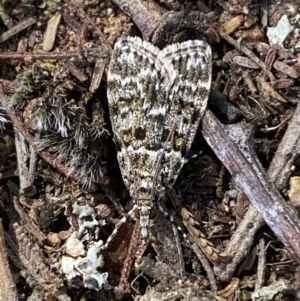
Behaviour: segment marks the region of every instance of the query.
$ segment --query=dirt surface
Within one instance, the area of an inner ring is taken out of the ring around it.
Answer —
[[[24,1],[2,1],[0,5],[0,82],[0,216],[1,220],[0,237],[0,300],[265,300],[300,300],[300,249],[298,237],[300,230],[299,210],[300,96],[300,14],[299,5],[291,1],[244,1],[114,0]],[[184,166],[173,188],[160,203],[173,221],[158,210],[151,220],[149,238],[146,243],[140,240],[138,214],[132,213],[123,224],[119,223],[134,205],[123,182],[117,158],[106,93],[109,61],[116,41],[123,35],[140,37],[161,49],[171,44],[195,39],[208,41],[212,49],[212,82],[208,108],[190,151],[190,159]],[[116,226],[118,231],[111,241],[111,235]]]

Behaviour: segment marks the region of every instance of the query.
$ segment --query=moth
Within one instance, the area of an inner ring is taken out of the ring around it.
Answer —
[[[159,206],[160,199],[172,188],[187,157],[198,128],[202,116],[206,108],[211,85],[212,68],[211,57],[211,48],[205,41],[193,40],[170,45],[161,50],[151,44],[136,37],[122,37],[116,42],[112,55],[109,68],[107,82],[107,92],[110,115],[119,164],[124,182],[139,212],[142,238],[147,238],[150,212],[154,206]]]

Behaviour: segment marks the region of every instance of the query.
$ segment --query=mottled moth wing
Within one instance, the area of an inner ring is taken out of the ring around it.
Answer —
[[[205,41],[189,41],[168,46],[161,51],[153,45],[138,38],[123,37],[115,45],[110,64],[108,76],[108,98],[111,120],[118,152],[118,159],[124,182],[134,200],[137,204],[142,218],[148,217],[153,201],[158,201],[173,185],[180,171],[195,135],[202,115],[206,107],[211,81],[211,48]],[[146,220],[140,224],[148,224],[148,220]]]
[[[165,117],[164,129],[171,131],[170,138],[161,142],[165,145],[160,166],[157,166],[156,188],[158,192],[163,191],[156,197],[161,198],[165,193],[171,189],[185,161],[199,126],[201,118],[206,108],[211,85],[211,74],[212,70],[211,61],[211,48],[205,41],[194,40],[168,46],[159,53],[158,60],[165,66],[172,66],[176,75],[172,87],[168,92],[168,100],[169,111]]]

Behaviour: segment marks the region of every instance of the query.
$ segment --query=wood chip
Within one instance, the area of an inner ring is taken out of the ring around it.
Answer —
[[[91,83],[89,89],[93,94],[98,88],[102,79],[103,73],[106,65],[106,61],[102,59],[98,59],[100,60],[97,60],[95,66],[93,74]]]
[[[76,77],[79,81],[84,82],[88,79],[86,75],[78,68],[72,63],[68,61],[64,64],[68,70]]]
[[[299,76],[295,68],[292,67],[288,65],[283,62],[277,60],[273,65],[276,70],[281,72],[295,79],[297,79]]]
[[[0,35],[0,43],[2,43],[23,30],[35,23],[37,22],[36,17],[30,17],[28,18],[23,20],[15,26],[7,31]]]
[[[235,56],[233,59],[233,63],[234,63],[242,67],[244,67],[252,69],[260,69],[260,67],[252,60],[247,57],[241,56]]]
[[[3,5],[0,2],[0,17],[3,22],[8,29],[10,29],[14,26],[13,21],[9,15],[7,14],[5,9]]]
[[[237,30],[243,23],[244,22],[244,18],[243,15],[240,15],[236,16],[231,19],[223,25],[223,32],[227,34],[230,34]]]
[[[282,103],[286,103],[287,101],[269,84],[266,80],[259,76],[258,75],[255,79],[257,83],[257,85],[261,93],[266,93],[263,95],[268,95],[272,97],[274,99]]]
[[[61,17],[61,13],[57,12],[56,14],[51,17],[47,24],[47,28],[45,34],[44,33],[43,50],[45,51],[49,51],[53,48],[56,35],[58,26],[60,22]]]

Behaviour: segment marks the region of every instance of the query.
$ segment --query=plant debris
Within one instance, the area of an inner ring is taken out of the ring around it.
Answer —
[[[295,1],[220,0],[214,1],[162,0],[125,0],[53,1],[26,0],[20,1],[1,1],[0,18],[3,24],[0,34],[1,85],[0,90],[0,277],[4,288],[0,290],[0,300],[277,300],[300,300],[299,196],[300,144],[300,91],[299,84],[300,66],[299,9]],[[161,204],[174,223],[159,211],[151,220],[148,243],[139,243],[132,251],[129,242],[139,236],[138,216],[131,211],[133,206],[119,169],[109,116],[107,97],[107,68],[115,42],[123,35],[141,37],[161,49],[170,44],[193,39],[207,40],[212,48],[213,78],[208,108],[192,147],[189,160],[184,167],[174,187]],[[199,245],[214,258],[209,262]],[[121,286],[125,294],[116,289],[121,279]],[[123,225],[127,212],[131,213]]]

